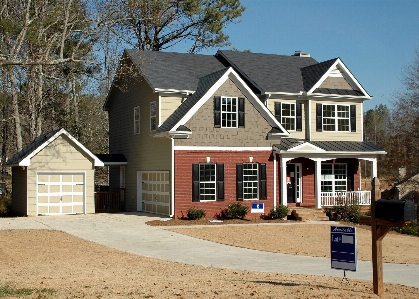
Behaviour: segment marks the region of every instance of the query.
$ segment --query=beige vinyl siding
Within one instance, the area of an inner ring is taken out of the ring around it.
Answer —
[[[12,202],[12,209],[16,212],[20,214],[26,215],[27,213],[27,169],[25,166],[24,168],[17,166],[18,167],[13,167],[12,172],[12,189],[13,193],[12,194],[13,199]]]
[[[112,100],[109,106],[109,154],[124,154],[128,163],[126,166],[126,180],[125,184],[126,192],[126,211],[137,211],[137,171],[170,171],[171,167],[171,140],[165,137],[153,137],[153,132],[150,132],[150,102],[156,101],[157,107],[157,111],[160,111],[158,94],[153,92],[145,80],[137,80],[131,79],[127,82],[128,90],[122,90],[118,89],[114,91]],[[110,186],[111,190],[119,189],[119,167],[110,167]],[[141,115],[140,118],[140,134],[136,135],[133,134],[133,112],[135,106],[140,106]]]
[[[293,138],[304,139],[306,138],[305,131],[306,133],[306,108],[305,101],[300,101],[285,99],[269,99],[268,102],[268,108],[275,117],[275,102],[288,103],[302,103],[302,131],[289,131],[290,135],[289,138]]]
[[[170,97],[162,96],[161,99],[161,110],[160,108],[161,116],[161,121],[160,125],[163,124],[166,119],[180,106],[182,102],[182,98],[180,97]]]
[[[185,125],[192,130],[192,134],[189,139],[179,139],[175,140],[175,146],[204,146],[257,147],[271,147],[275,142],[275,140],[266,140],[266,136],[272,128],[267,122],[253,106],[250,101],[245,101],[245,128],[214,128],[214,119],[213,100],[214,96],[220,96],[241,97],[245,98],[243,94],[231,80],[227,80],[208,100]]]
[[[62,173],[81,172],[85,173],[85,191],[86,213],[95,213],[94,200],[94,173],[93,160],[89,160],[86,156],[82,154],[72,141],[64,135],[61,135],[32,158],[27,174],[28,184],[27,183],[28,201],[28,206],[27,215],[36,215],[37,193],[37,174],[40,172],[53,172]]]
[[[311,140],[316,141],[316,140],[321,141],[362,141],[362,120],[361,116],[362,110],[362,103],[346,102],[321,101],[315,101],[314,99],[311,103],[312,110],[311,108]],[[356,132],[327,131],[317,132],[316,129],[316,103],[338,105],[356,105]]]

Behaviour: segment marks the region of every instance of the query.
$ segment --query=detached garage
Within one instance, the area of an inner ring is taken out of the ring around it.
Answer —
[[[14,211],[29,216],[85,213],[95,213],[94,194],[94,166],[105,166],[102,162],[64,129],[60,129],[41,135],[5,163],[6,166],[12,167],[12,207]]]

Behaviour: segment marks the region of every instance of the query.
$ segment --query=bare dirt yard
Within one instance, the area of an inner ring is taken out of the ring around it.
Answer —
[[[371,281],[351,280],[347,283],[340,278],[240,271],[192,266],[138,256],[105,247],[58,231],[44,230],[2,230],[0,234],[0,298],[89,298],[412,298],[419,299],[419,289],[390,284],[385,284],[385,294],[380,297],[373,294]],[[266,236],[279,233],[286,234],[283,238],[289,238],[289,242],[294,244],[282,252],[311,254],[307,247],[318,247],[320,252],[325,251],[320,242],[315,241],[323,237],[325,226],[299,225],[278,227],[264,226],[219,226],[215,227],[175,229],[176,231],[219,242],[226,238],[236,240],[234,245],[263,250],[278,251]],[[418,238],[395,235],[396,241],[384,246],[386,257],[390,251],[406,252],[405,246],[413,246],[417,256]],[[254,230],[262,230],[265,237],[263,242],[245,242],[245,236]],[[359,247],[368,246],[367,242],[359,241]],[[215,239],[214,234],[220,234],[220,239]],[[393,259],[396,263],[405,261]],[[239,235],[239,239],[232,236]]]

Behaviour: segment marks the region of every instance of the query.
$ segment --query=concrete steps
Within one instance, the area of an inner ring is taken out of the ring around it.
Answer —
[[[309,208],[295,207],[291,209],[291,215],[292,215],[299,221],[329,221],[329,217],[323,212],[323,209]]]

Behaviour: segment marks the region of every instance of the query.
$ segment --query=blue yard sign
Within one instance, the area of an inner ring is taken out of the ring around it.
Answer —
[[[336,269],[352,271],[357,271],[357,252],[356,231],[356,227],[342,226],[331,226],[331,268]]]
[[[252,203],[251,209],[251,213],[259,213],[264,214],[264,203]]]

